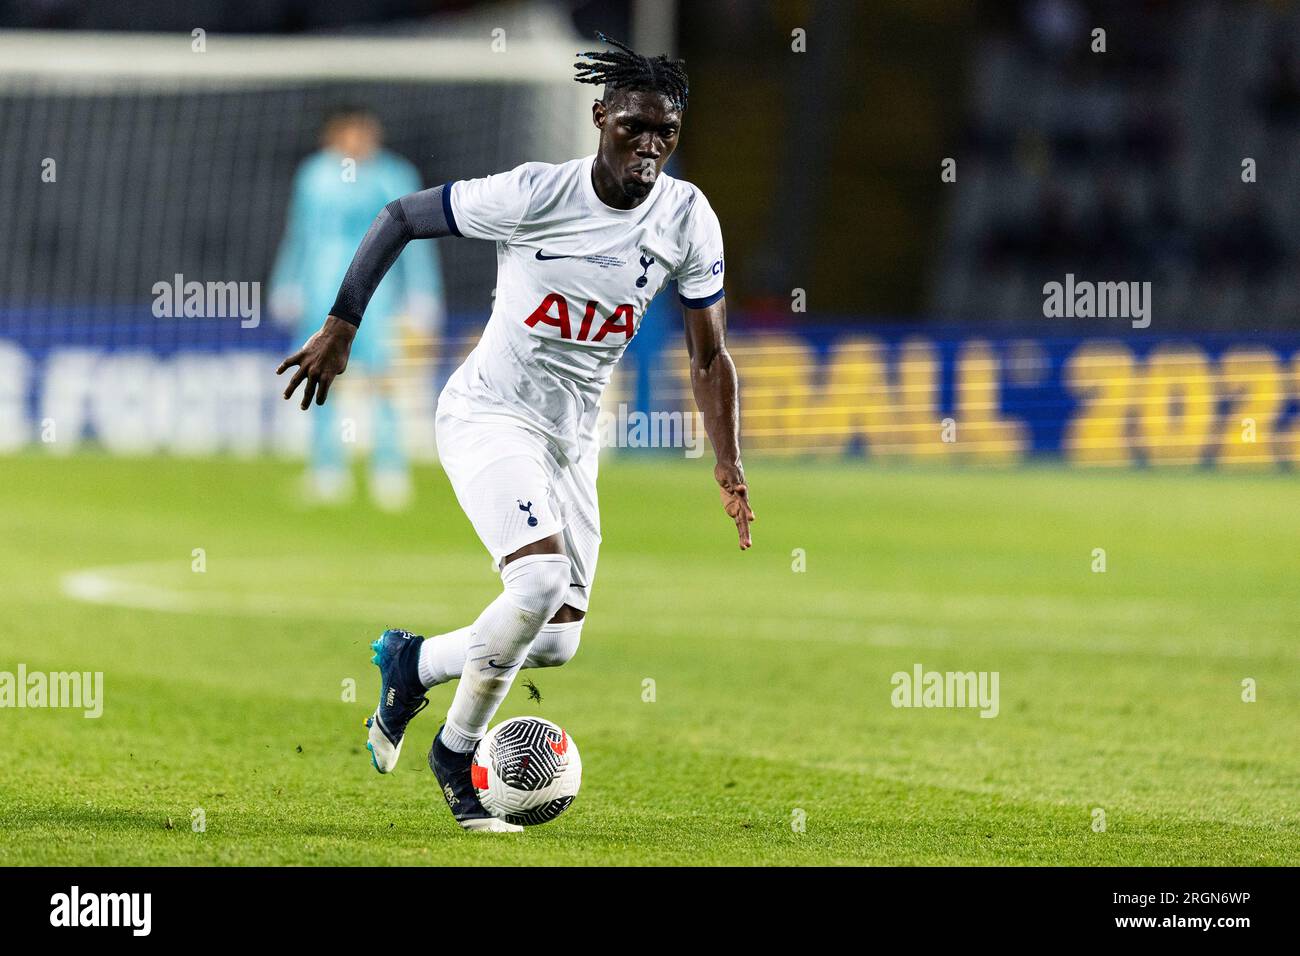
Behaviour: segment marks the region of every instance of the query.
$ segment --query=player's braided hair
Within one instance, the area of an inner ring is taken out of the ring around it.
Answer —
[[[618,50],[581,52],[577,55],[588,59],[573,64],[578,72],[575,78],[577,82],[607,86],[607,90],[629,90],[653,92],[665,95],[678,110],[686,109],[689,87],[684,61],[670,59],[664,53],[650,58],[637,53],[624,44],[598,31],[596,39],[614,46]]]

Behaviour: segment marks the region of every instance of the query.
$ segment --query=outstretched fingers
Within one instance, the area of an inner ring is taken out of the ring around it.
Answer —
[[[283,396],[285,400],[290,399],[301,383],[308,378],[308,372],[306,368],[300,366],[291,378]]]
[[[748,501],[747,485],[737,484],[723,490],[723,504],[727,513],[735,522],[737,529],[740,549],[745,550],[752,546],[752,539],[749,524],[757,519]]]
[[[307,377],[307,383],[304,389],[303,395],[300,406],[301,410],[306,411],[310,406],[320,381],[319,374],[312,374]]]
[[[305,355],[305,348],[285,358],[277,369],[276,374],[280,375],[287,369],[292,366],[300,365]]]

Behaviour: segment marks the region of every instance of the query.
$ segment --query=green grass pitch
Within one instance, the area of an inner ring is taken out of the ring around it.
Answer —
[[[584,757],[583,792],[560,820],[517,836],[463,834],[453,826],[423,758],[453,688],[436,688],[393,775],[372,771],[361,728],[378,687],[367,644],[387,625],[433,633],[466,624],[499,589],[489,563],[436,467],[420,471],[418,508],[398,517],[365,506],[310,512],[292,504],[299,469],[289,463],[19,455],[0,464],[0,671],[103,671],[105,710],[98,720],[67,710],[0,709],[5,766],[0,792],[0,864],[1285,864],[1300,858],[1300,512],[1295,475],[1073,471],[1048,466],[994,471],[752,461],[756,549],[740,554],[704,461],[609,460],[600,475],[605,544],[581,652],[566,668],[526,672],[544,696],[537,705],[517,683],[499,717],[536,712],[569,728]],[[926,670],[999,672],[1001,713],[989,720],[971,710],[893,708],[891,675],[920,663]],[[1093,573],[1093,548],[1106,549],[1106,573]],[[1242,701],[1244,679],[1256,681],[1257,701]],[[207,571],[191,570],[202,547]],[[791,570],[801,548],[807,570]],[[207,830],[190,826],[200,808]]]

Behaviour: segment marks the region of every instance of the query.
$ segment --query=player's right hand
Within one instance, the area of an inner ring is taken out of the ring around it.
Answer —
[[[290,367],[298,366],[284,393],[284,399],[289,400],[303,380],[307,382],[300,406],[303,411],[309,408],[314,394],[318,405],[323,405],[333,380],[345,370],[357,328],[331,314],[319,331],[312,335],[301,349],[284,359],[277,370],[278,376]]]

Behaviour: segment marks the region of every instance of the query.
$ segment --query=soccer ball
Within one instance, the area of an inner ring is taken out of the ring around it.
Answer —
[[[581,760],[575,743],[560,726],[539,717],[516,717],[502,722],[486,734],[476,749],[471,766],[472,782],[485,809],[494,816],[513,824],[526,826],[546,823],[559,815],[571,804],[579,789],[581,777]]]

